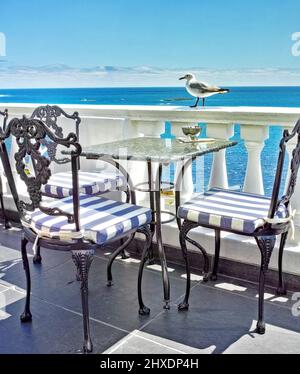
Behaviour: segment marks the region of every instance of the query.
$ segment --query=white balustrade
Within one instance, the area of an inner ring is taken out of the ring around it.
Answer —
[[[214,154],[214,155],[209,185],[209,188],[215,187],[227,189],[229,187],[228,180],[227,172],[226,155],[226,150],[222,150]],[[227,139],[231,138],[234,134],[234,124],[214,124],[210,123],[207,128],[207,136],[213,138],[220,138]]]
[[[135,120],[126,125],[130,128],[130,133],[131,137],[159,137],[165,130],[165,121],[151,121]],[[128,164],[129,173],[132,179],[134,184],[143,183],[148,182],[148,168],[146,162],[136,161],[130,161]],[[137,196],[139,203],[148,203],[149,198],[148,194],[141,193],[137,193]],[[158,163],[152,163],[152,174],[154,183],[157,174],[158,168]],[[148,189],[147,185],[143,186],[142,185],[142,189]]]
[[[194,192],[193,173],[193,165],[189,165],[185,167],[184,174],[182,181],[181,190],[181,201],[184,202],[190,200]],[[187,126],[187,122],[173,122],[171,123],[172,127],[172,135],[176,135],[176,138],[181,137],[183,136],[182,127]],[[184,161],[177,162],[175,167],[175,174],[174,178],[175,182],[177,181],[179,174],[184,166],[185,164],[188,160],[182,160]],[[199,124],[197,123],[188,123],[189,126],[196,126]]]
[[[243,190],[249,192],[263,194],[264,190],[261,161],[261,154],[265,141],[269,135],[269,126],[275,125],[291,129],[300,116],[300,108],[270,108],[238,107],[191,109],[186,107],[156,106],[109,106],[87,105],[62,105],[66,112],[71,113],[78,111],[82,118],[82,141],[84,145],[90,145],[104,143],[109,141],[140,136],[160,136],[164,131],[165,121],[171,122],[173,135],[183,136],[181,128],[189,124],[207,123],[207,137],[229,139],[233,134],[233,124],[241,124],[241,137],[244,141],[248,154],[247,170]],[[219,187],[228,188],[226,157],[226,150],[215,154],[210,177],[210,187]],[[135,183],[147,181],[147,169],[145,164],[139,162],[129,163],[128,169],[133,178]],[[17,116],[30,115],[36,106],[35,104],[7,104],[10,118]],[[300,245],[300,181],[298,182],[293,200],[293,207],[298,210],[296,218],[296,234],[295,245]],[[192,174],[192,167],[185,172],[182,195],[184,200],[192,195],[194,190]],[[81,163],[84,168],[89,167],[83,162]],[[11,154],[12,166],[15,160]],[[289,146],[290,155],[293,149]],[[158,168],[154,167],[153,175]],[[14,143],[11,151],[15,150]]]
[[[261,163],[261,153],[265,145],[265,141],[268,137],[269,131],[268,127],[262,127],[246,125],[241,126],[241,136],[243,140],[244,138],[246,148],[248,152],[248,158],[247,167],[244,185],[244,191],[264,195],[264,190],[263,177]]]

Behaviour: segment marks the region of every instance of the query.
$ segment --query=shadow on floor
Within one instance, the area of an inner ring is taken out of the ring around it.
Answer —
[[[107,352],[112,353],[300,353],[300,319],[292,316],[291,309],[292,303],[289,298],[278,298],[270,292],[269,299],[266,303],[266,320],[268,327],[266,335],[261,336],[251,333],[255,326],[257,310],[256,288],[248,284],[242,286],[233,280],[221,279],[217,285],[194,282],[190,302],[190,312],[179,313],[176,306],[182,299],[185,289],[184,270],[180,267],[171,272],[172,310],[162,311],[162,283],[160,271],[146,269],[143,288],[145,302],[151,309],[150,317],[138,316],[137,285],[138,261],[117,261],[114,266],[115,286],[109,289],[106,285],[106,274],[107,256],[102,252],[98,252],[91,268],[89,286],[91,326],[95,353]],[[20,234],[0,232],[1,242],[7,245],[0,248],[0,353],[75,353],[81,348],[82,336],[81,303],[79,285],[75,278],[75,268],[69,254],[43,250],[43,266],[33,266],[30,258],[32,277],[32,305],[33,323],[21,326],[19,318],[24,305],[25,276],[17,244],[20,238]]]

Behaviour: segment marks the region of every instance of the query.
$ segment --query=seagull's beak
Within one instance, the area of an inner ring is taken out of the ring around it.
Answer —
[[[179,78],[179,80],[183,80],[186,79],[186,76]]]

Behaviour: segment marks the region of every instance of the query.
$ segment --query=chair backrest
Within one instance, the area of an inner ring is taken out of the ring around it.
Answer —
[[[2,128],[5,129],[7,121],[8,115],[8,110],[6,109],[2,112],[1,110],[0,112],[0,116],[3,116],[4,117],[3,122]]]
[[[61,116],[71,120],[75,121],[75,133],[79,142],[79,126],[81,122],[81,119],[78,112],[75,112],[71,115],[67,114],[63,109],[56,105],[51,106],[47,105],[45,106],[41,106],[35,109],[30,118],[35,119],[41,120],[57,137],[64,138],[64,133],[63,128],[59,125],[58,120]],[[60,158],[57,157],[57,144],[48,141],[47,137],[42,140],[42,144],[46,147],[50,159],[58,164],[64,164],[68,163],[72,160],[68,157]]]
[[[22,221],[26,221],[27,213],[39,209],[44,213],[51,216],[63,216],[67,217],[69,223],[74,223],[76,231],[80,231],[79,210],[78,164],[78,159],[81,153],[81,147],[77,140],[76,134],[70,133],[66,138],[57,137],[41,120],[29,119],[24,116],[20,119],[16,118],[12,119],[7,125],[5,130],[0,128],[0,155],[2,160],[3,166],[14,200],[19,212]],[[47,183],[51,175],[50,165],[52,160],[41,153],[42,141],[47,137],[50,141],[67,148],[71,148],[71,162],[73,181],[73,213],[68,213],[56,208],[49,208],[42,205],[42,196],[41,187]],[[15,182],[11,164],[6,147],[5,140],[12,137],[16,139],[17,147],[17,151],[14,156],[16,170],[22,181],[26,184],[30,202],[26,202],[22,200],[18,193]],[[25,158],[29,157],[34,166],[34,174],[30,174],[26,172]]]
[[[280,143],[280,150],[277,167],[277,170],[275,178],[272,197],[270,209],[269,214],[269,218],[274,218],[275,215],[280,205],[284,205],[288,207],[291,199],[295,191],[300,163],[300,120],[299,120],[291,133],[287,130],[284,130],[282,139]],[[287,144],[295,137],[297,137],[297,143],[294,149],[292,154],[292,158],[290,164],[290,172],[287,183],[286,188],[284,195],[280,199],[279,197],[282,185],[283,182],[282,177],[284,166],[285,161]]]

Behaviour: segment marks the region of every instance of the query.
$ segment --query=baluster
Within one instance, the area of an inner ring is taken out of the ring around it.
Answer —
[[[185,171],[182,184],[181,193],[181,202],[184,202],[190,200],[194,192],[193,173],[193,169],[192,164],[185,169]],[[172,122],[172,134],[176,136],[177,137],[181,137],[183,136],[182,127],[187,126],[187,122]],[[182,169],[183,166],[187,160],[183,161],[181,161],[176,163],[175,170],[175,176],[174,180],[176,181],[179,174]],[[190,126],[196,126],[199,124],[197,123],[189,123]]]
[[[245,141],[245,145],[248,152],[248,158],[246,174],[244,185],[243,192],[254,193],[264,195],[264,189],[262,169],[261,162],[261,153],[265,145],[265,141],[269,136],[269,126],[257,126],[243,125],[241,128],[241,136]]]
[[[229,185],[228,182],[228,178],[226,160],[226,150],[222,150],[214,154],[212,167],[209,184],[209,188],[217,187],[220,188],[228,189]],[[227,139],[231,138],[234,134],[234,125],[230,124],[207,124],[207,136],[213,138],[218,138]]]
[[[141,121],[132,121],[129,125],[131,138],[135,132],[135,137],[159,137],[165,130],[165,121]],[[135,184],[146,182],[148,181],[148,176],[147,163],[139,161],[137,162],[133,161],[128,163],[129,165],[130,174]],[[138,194],[138,199],[139,203],[148,202],[149,198],[149,194]],[[158,175],[157,174],[158,163],[152,163],[152,176]],[[146,189],[149,187],[146,185],[141,188]]]

